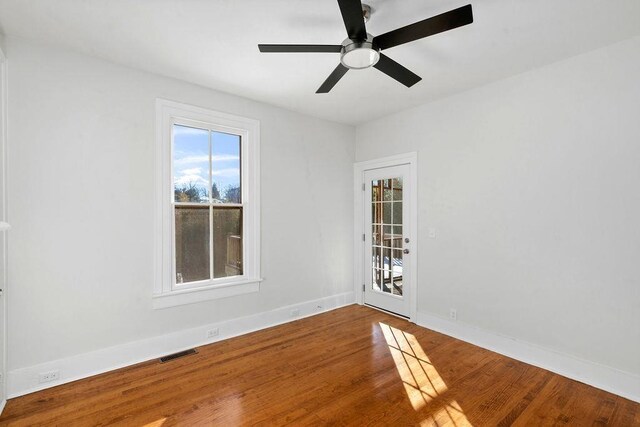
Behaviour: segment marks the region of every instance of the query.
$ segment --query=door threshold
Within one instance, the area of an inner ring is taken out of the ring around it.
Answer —
[[[405,320],[410,321],[410,320],[409,316],[402,315],[385,309],[378,307],[365,303],[364,304],[364,305],[370,308],[395,316]]]

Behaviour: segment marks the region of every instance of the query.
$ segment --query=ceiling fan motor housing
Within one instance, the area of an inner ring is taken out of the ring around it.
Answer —
[[[367,33],[367,39],[363,41],[352,40],[348,38],[343,41],[342,45],[340,61],[346,67],[352,69],[364,69],[374,66],[380,58],[380,49],[375,46],[373,42],[373,36]]]

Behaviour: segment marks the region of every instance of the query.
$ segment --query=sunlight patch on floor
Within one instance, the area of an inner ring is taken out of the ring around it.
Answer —
[[[420,424],[421,427],[428,427],[435,426],[442,427],[446,426],[465,427],[473,427],[465,415],[457,401],[453,400],[443,407],[438,409],[435,413],[431,414],[424,420]]]
[[[163,425],[167,419],[168,418],[162,418],[147,424],[143,425],[143,427],[159,427]]]
[[[382,331],[412,405],[416,411],[421,409],[438,396],[447,391],[446,385],[414,336],[380,322]]]
[[[381,322],[379,324],[382,331],[407,394],[414,410],[418,411],[426,409],[428,404],[444,394],[448,389],[445,383],[416,339],[413,335]],[[435,425],[464,427],[472,425],[468,420],[459,404],[455,399],[445,404],[441,401],[436,402],[434,410],[420,425],[429,426]]]

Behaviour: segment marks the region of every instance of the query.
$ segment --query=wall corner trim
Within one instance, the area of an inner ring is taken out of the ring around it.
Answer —
[[[461,322],[456,322],[425,312],[418,312],[417,317],[418,325],[444,334],[512,358],[547,370],[566,377],[618,395],[636,402],[640,402],[640,375],[627,372],[543,347],[483,329]]]
[[[237,336],[308,317],[353,304],[356,299],[352,291],[295,304],[248,316],[205,325],[168,334],[123,344],[23,368],[8,371],[7,382],[9,399],[44,389],[96,375],[191,348],[209,344]],[[60,380],[43,384],[39,384],[39,373],[60,370]],[[219,327],[220,335],[214,338],[207,338],[207,331]],[[299,310],[300,316],[291,317],[291,310]],[[319,304],[323,309],[318,309]]]

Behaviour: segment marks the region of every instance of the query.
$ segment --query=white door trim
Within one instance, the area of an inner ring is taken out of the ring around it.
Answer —
[[[364,243],[362,237],[365,232],[363,221],[364,216],[363,187],[364,182],[363,175],[365,171],[375,169],[400,165],[409,165],[411,170],[411,184],[410,197],[414,201],[411,206],[410,219],[412,254],[414,260],[418,260],[417,218],[418,206],[417,191],[417,151],[377,159],[354,163],[354,281],[354,292],[357,304],[363,305],[364,265]],[[411,262],[410,267],[411,280],[410,287],[410,322],[417,323],[417,291],[418,285],[417,262]]]

